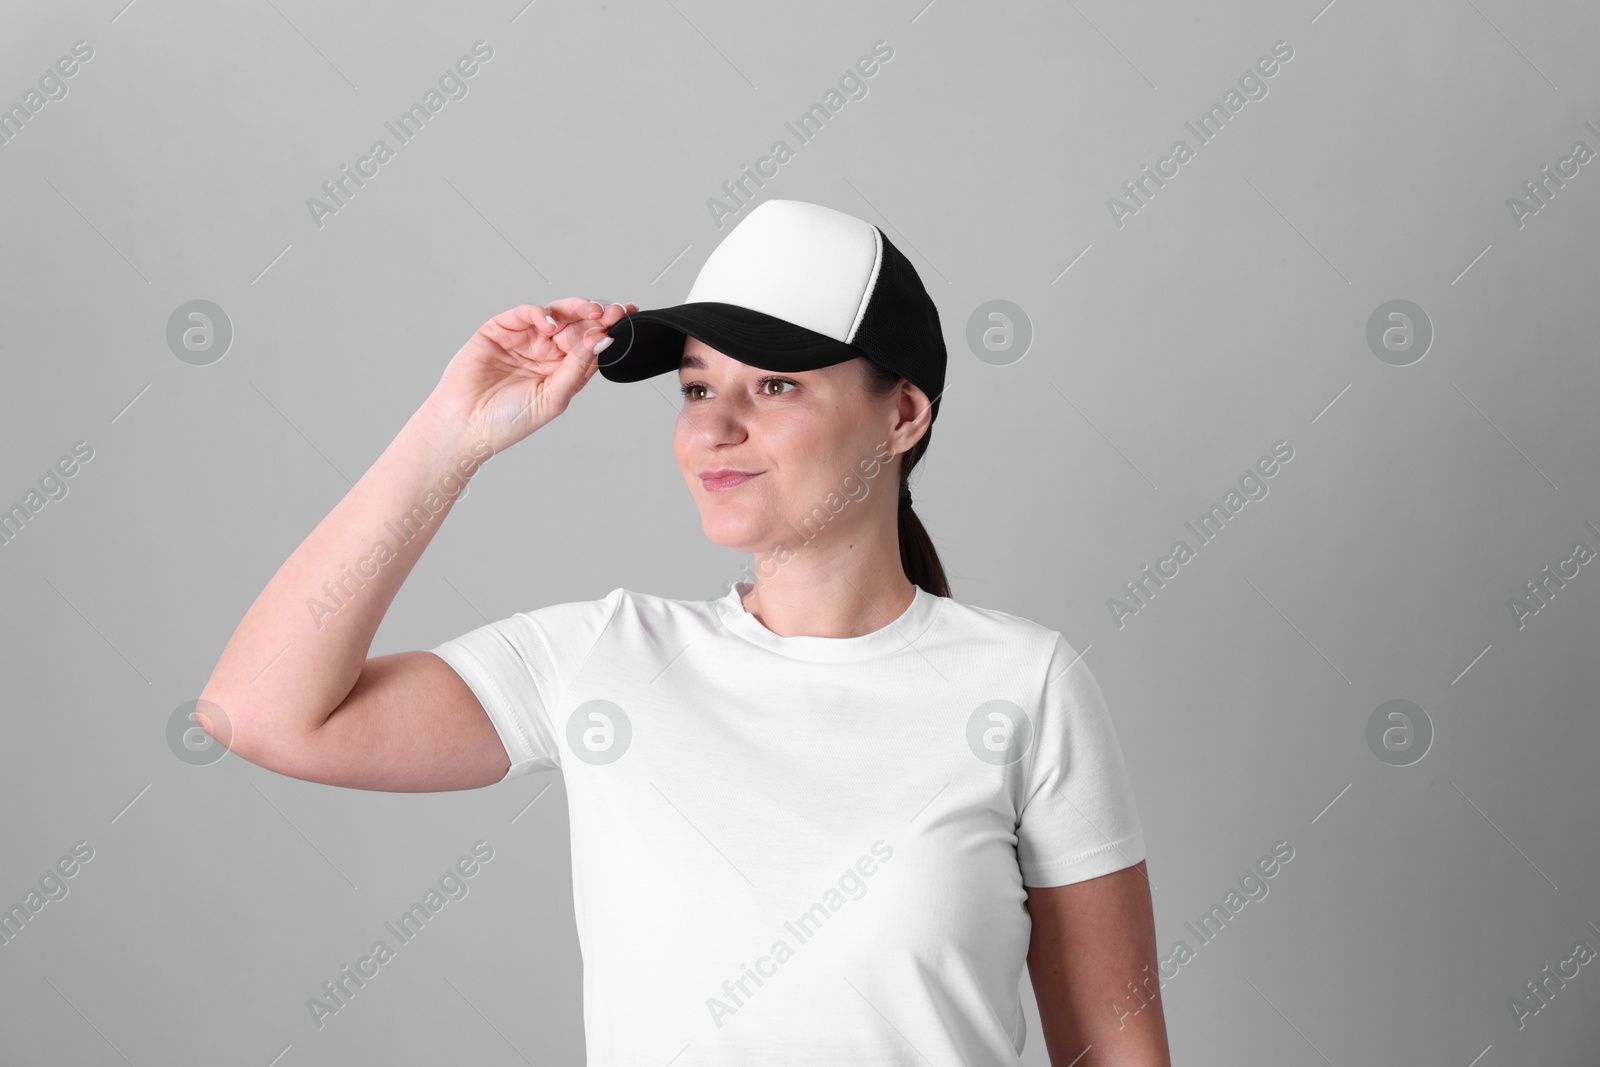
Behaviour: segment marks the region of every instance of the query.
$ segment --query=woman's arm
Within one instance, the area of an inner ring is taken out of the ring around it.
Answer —
[[[404,789],[408,777],[433,785],[426,761],[429,751],[456,762],[481,751],[498,759],[482,712],[468,754],[448,750],[469,724],[466,687],[420,656],[381,657],[376,669],[366,659],[374,634],[397,593],[478,465],[559,415],[597,367],[593,346],[632,305],[605,308],[581,298],[567,298],[548,306],[523,305],[486,322],[448,365],[438,386],[367,472],[281,565],[238,624],[203,690],[195,716],[204,729],[245,759],[288,773],[378,781],[381,788]],[[360,700],[352,715],[334,715],[349,699]]]
[[[486,448],[475,454],[461,429],[449,428],[426,407],[419,409],[358,482],[281,565],[238,624],[203,691],[198,715],[205,715],[208,703],[220,707],[232,736],[219,738],[242,756],[293,743],[319,727],[350,692],[363,667],[376,630],[396,594],[447,515],[472,473],[490,456]],[[422,505],[430,493],[444,504],[435,514]],[[374,545],[382,541],[391,551],[374,560]],[[405,530],[412,538],[403,545],[390,528]]]
[[[1026,888],[1033,929],[1027,959],[1052,1067],[1172,1067],[1162,1006],[1153,913],[1145,860],[1110,874],[1063,886]]]

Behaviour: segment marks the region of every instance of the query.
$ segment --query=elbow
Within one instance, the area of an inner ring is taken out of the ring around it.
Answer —
[[[247,719],[237,712],[242,703],[226,690],[207,686],[189,711],[181,740],[173,741],[182,747],[181,757],[196,763],[210,763],[222,758],[224,750],[254,763],[260,762],[254,754],[258,746],[252,744],[256,731],[250,727]]]
[[[225,710],[232,702],[226,694],[208,686],[188,711],[181,743],[186,752],[199,754],[216,745],[237,753],[239,748],[234,718]]]

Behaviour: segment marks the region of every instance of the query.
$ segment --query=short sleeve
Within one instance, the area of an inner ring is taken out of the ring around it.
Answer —
[[[478,698],[493,725],[511,762],[502,781],[536,771],[560,768],[561,726],[557,720],[564,680],[576,674],[598,642],[618,608],[623,592],[620,587],[601,599],[551,605],[485,625],[429,649],[455,670]]]
[[[1145,857],[1145,842],[1130,779],[1104,695],[1084,659],[1057,633],[1042,684],[1041,699],[1035,721],[1036,733],[1016,829],[1018,858],[1025,886],[1055,886],[1086,880],[1132,866]]]

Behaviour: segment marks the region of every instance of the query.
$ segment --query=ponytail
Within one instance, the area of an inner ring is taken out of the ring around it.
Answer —
[[[931,539],[920,520],[909,507],[900,510],[898,519],[901,562],[909,581],[936,596],[950,597],[947,579]]]
[[[950,591],[946,576],[931,538],[912,507],[898,509],[898,535],[902,567],[908,579],[915,585],[936,596],[949,597]],[[866,373],[867,388],[876,395],[887,396],[904,378],[864,357],[861,361]],[[897,497],[908,484],[910,474],[928,448],[931,438],[931,424],[916,444],[902,455],[896,492]]]

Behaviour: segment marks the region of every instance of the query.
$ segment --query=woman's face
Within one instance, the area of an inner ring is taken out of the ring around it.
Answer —
[[[749,366],[689,337],[677,378],[683,394],[674,435],[674,455],[701,514],[704,532],[715,544],[756,554],[782,543],[793,549],[817,536],[834,536],[881,520],[878,509],[897,507],[897,469],[889,457],[908,448],[920,435],[920,426],[901,425],[901,407],[914,414],[920,390],[903,399],[897,392],[878,400],[864,388],[865,376],[860,358],[813,371],[782,373]],[[751,475],[718,480],[709,473],[723,468]]]

